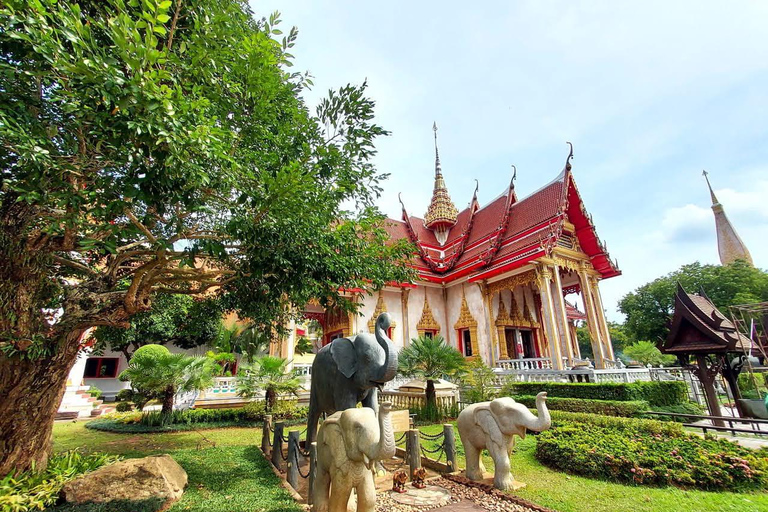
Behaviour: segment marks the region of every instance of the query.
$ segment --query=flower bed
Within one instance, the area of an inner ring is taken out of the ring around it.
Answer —
[[[557,420],[554,427],[538,436],[535,455],[538,460],[552,468],[607,480],[647,485],[673,485],[686,488],[694,487],[706,490],[729,490],[733,491],[762,489],[768,486],[768,448],[756,451],[741,447],[729,441],[698,437],[682,433],[654,433],[628,424],[623,428]]]

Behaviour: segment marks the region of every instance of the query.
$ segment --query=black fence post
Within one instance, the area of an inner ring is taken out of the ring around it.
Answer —
[[[446,461],[449,468],[449,472],[454,472],[458,471],[455,436],[453,425],[449,424],[444,424],[444,449],[446,456]]]
[[[263,424],[262,435],[261,448],[265,456],[269,456],[270,444],[270,433],[272,429],[272,415],[265,415]]]
[[[407,459],[410,471],[410,477],[413,478],[415,469],[421,467],[421,460],[420,445],[419,430],[415,429],[408,430],[406,450],[407,450]]]
[[[283,443],[284,422],[276,422],[274,426],[272,449],[271,459],[274,466],[279,469],[281,468],[282,451]]]
[[[299,438],[300,432],[297,430],[290,430],[288,438],[288,449],[287,472],[287,481],[294,489],[298,489],[299,467]]]
[[[307,504],[312,505],[313,503],[313,490],[316,476],[317,454],[317,442],[312,442],[309,448],[310,460],[310,465],[309,474]]]

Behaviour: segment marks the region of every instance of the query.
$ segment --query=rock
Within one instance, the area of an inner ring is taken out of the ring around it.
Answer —
[[[152,498],[165,499],[167,503],[179,500],[188,481],[187,475],[183,468],[168,455],[160,455],[122,461],[101,468],[69,482],[62,488],[62,494],[67,502],[79,504],[89,502],[105,502],[119,500],[140,501]]]

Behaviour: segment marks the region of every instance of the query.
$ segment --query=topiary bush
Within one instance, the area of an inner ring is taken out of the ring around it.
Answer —
[[[600,427],[609,428],[624,431],[635,431],[644,432],[653,435],[677,436],[682,435],[684,431],[682,425],[679,423],[659,421],[654,419],[646,419],[619,417],[596,414],[572,412],[554,410],[550,412],[553,424],[556,426],[563,424],[572,423],[584,423]]]
[[[133,405],[129,402],[117,402],[115,407],[117,412],[128,412],[132,410],[133,409]]]
[[[553,428],[538,435],[535,457],[549,467],[591,477],[613,481],[643,485],[673,485],[686,488],[694,487],[706,490],[729,491],[764,489],[768,484],[768,448],[754,451],[726,440],[710,438],[703,438],[682,433],[652,433],[644,429],[615,427],[595,424],[557,421]]]
[[[647,401],[627,401],[601,400],[570,398],[548,397],[546,402],[547,406],[550,410],[555,410],[599,414],[611,416],[634,417],[638,416],[649,409],[649,405]],[[523,404],[527,407],[531,408],[535,407],[535,396],[512,396],[516,401]]]
[[[534,396],[543,391],[547,392],[549,397],[589,399],[594,400],[603,400],[626,401],[645,400],[652,406],[662,406],[675,405],[688,402],[687,388],[685,383],[681,381],[655,381],[651,382],[615,383],[567,383],[545,382],[509,382],[502,388],[501,396]]]

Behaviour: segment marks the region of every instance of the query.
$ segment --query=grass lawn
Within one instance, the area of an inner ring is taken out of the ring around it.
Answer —
[[[296,512],[300,509],[280,486],[256,448],[261,442],[261,430],[253,428],[234,428],[154,434],[118,434],[85,429],[83,422],[57,424],[54,428],[54,449],[58,451],[76,448],[134,457],[169,452],[188,472],[190,484],[181,501],[172,508],[171,512],[198,511],[233,511]],[[527,487],[515,493],[535,503],[564,512],[613,512],[617,511],[664,512],[683,510],[693,512],[768,511],[768,493],[750,494],[686,491],[671,487],[659,488],[626,485],[572,475],[552,470],[540,464],[534,457],[535,436],[518,441],[512,460],[513,474],[517,480],[527,483]],[[58,508],[61,512],[104,512],[101,508]],[[433,434],[442,431],[441,425],[419,427],[425,432]],[[464,467],[464,452],[456,435],[460,466]],[[483,461],[488,470],[492,472],[493,462],[486,456]],[[134,506],[124,511],[144,512]]]

